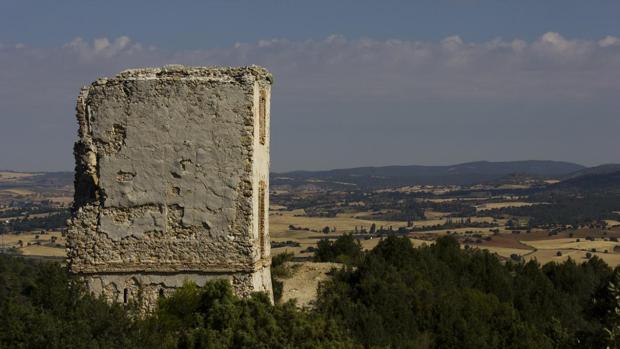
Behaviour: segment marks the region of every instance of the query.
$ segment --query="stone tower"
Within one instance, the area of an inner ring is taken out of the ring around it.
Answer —
[[[91,291],[112,300],[124,302],[139,298],[148,305],[189,279],[202,286],[208,280],[223,278],[230,280],[237,294],[246,295],[253,291],[267,291],[271,296],[270,245],[268,232],[269,134],[271,75],[262,67],[216,68],[166,66],[162,68],[135,69],[122,72],[114,78],[100,79],[82,90],[77,101],[79,136],[74,149],[76,164],[74,209],[68,232],[68,263],[70,270],[83,278]]]

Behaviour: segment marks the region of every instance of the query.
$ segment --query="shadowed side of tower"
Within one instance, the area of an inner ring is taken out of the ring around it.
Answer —
[[[237,294],[244,295],[254,291],[271,292],[269,236],[268,232],[269,134],[271,75],[264,69],[256,66],[237,68],[212,68],[167,66],[162,68],[135,69],[122,72],[114,78],[100,79],[81,91],[77,105],[79,137],[74,149],[76,164],[74,209],[68,232],[68,263],[70,270],[84,278],[90,290],[111,300],[126,302],[139,297],[149,306],[160,296],[182,285],[185,280],[192,280],[201,285],[210,279],[229,278]]]

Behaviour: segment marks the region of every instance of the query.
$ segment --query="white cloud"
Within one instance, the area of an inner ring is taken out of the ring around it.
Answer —
[[[564,50],[568,50],[575,47],[575,43],[567,40],[558,33],[554,32],[548,32],[543,34],[539,40],[540,43],[547,45],[553,49]]]
[[[142,50],[142,45],[136,43],[134,44],[128,36],[121,36],[111,41],[108,37],[96,38],[90,43],[79,37],[64,45],[63,48],[74,51],[80,59],[89,60],[103,57],[104,58],[109,58],[124,54],[132,54]]]
[[[520,99],[549,100],[576,99],[583,100],[603,98],[613,92],[619,92],[620,52],[616,50],[605,50],[616,44],[614,39],[605,38],[600,42],[565,38],[558,33],[549,32],[530,42],[519,39],[509,40],[496,39],[488,42],[467,42],[458,36],[450,36],[438,42],[429,42],[398,40],[347,39],[337,35],[332,35],[323,40],[292,41],[275,39],[261,41],[255,44],[245,43],[226,49],[195,51],[191,55],[181,52],[175,54],[176,61],[197,64],[215,63],[231,65],[256,63],[268,66],[284,84],[285,94],[304,90],[304,94],[313,93],[315,98],[327,93],[334,98],[359,98],[376,97],[379,90],[387,98],[409,99],[413,98],[466,99],[495,101]]]
[[[349,39],[335,34],[321,40],[296,41],[274,38],[251,43],[238,43],[230,47],[187,51],[170,51],[134,42],[127,35],[116,38],[99,38],[89,41],[78,37],[58,49],[41,49],[24,47],[19,51],[6,52],[0,59],[4,67],[33,65],[35,60],[46,59],[49,75],[58,70],[70,75],[61,77],[68,81],[77,80],[86,83],[101,75],[110,75],[129,67],[159,65],[173,63],[196,65],[238,65],[257,64],[266,66],[273,71],[283,94],[304,98],[330,98],[363,99],[374,97],[405,100],[413,98],[451,100],[558,100],[576,98],[580,100],[598,99],[620,92],[620,39],[610,35],[598,41],[569,39],[556,32],[547,32],[534,41],[496,39],[486,42],[469,42],[456,35],[434,42],[398,40]],[[45,73],[38,72],[36,76],[46,79]],[[14,68],[24,70],[21,74],[27,75],[31,72],[23,68]],[[52,64],[59,64],[63,69],[55,69]],[[50,75],[49,79],[56,80],[60,77]]]
[[[356,139],[372,139],[377,129],[395,125],[391,132],[399,132],[412,116],[424,126],[434,123],[425,115],[442,115],[441,108],[448,105],[464,111],[445,125],[468,126],[460,118],[469,120],[483,131],[493,119],[515,124],[502,112],[479,115],[467,108],[473,106],[504,106],[502,110],[513,111],[516,106],[543,106],[550,109],[583,104],[583,118],[592,117],[596,110],[618,106],[620,91],[620,38],[609,36],[596,40],[571,39],[550,31],[529,42],[518,38],[496,39],[485,42],[472,42],[455,35],[437,41],[350,39],[336,34],[317,40],[264,39],[254,43],[239,43],[222,48],[173,51],[135,42],[126,36],[88,40],[79,37],[58,48],[17,47],[6,43],[0,49],[0,116],[10,118],[25,131],[21,132],[8,128],[6,121],[0,129],[0,149],[10,149],[11,136],[33,144],[32,154],[48,150],[51,164],[55,153],[65,154],[65,169],[71,164],[70,145],[74,137],[73,107],[79,88],[101,76],[110,76],[128,68],[169,64],[208,65],[263,65],[275,73],[274,106],[277,110],[280,135],[294,134],[310,114],[320,124],[330,124],[334,131],[333,144],[348,131],[351,147],[363,147],[367,144]],[[569,124],[563,111],[540,114],[548,123],[538,125],[539,135],[554,131],[557,125]],[[57,150],[52,146],[34,147],[41,140],[48,139],[54,134],[67,150]],[[595,131],[602,134],[613,128],[608,120],[597,123],[603,126]],[[320,135],[308,133],[305,145],[309,147]],[[308,152],[301,142],[295,150]],[[426,105],[426,111],[420,111],[419,105]],[[430,138],[430,133],[418,136]]]
[[[604,38],[598,41],[598,45],[602,47],[620,46],[620,38],[608,35]]]
[[[442,46],[447,49],[452,51],[457,50],[463,45],[463,40],[457,35],[453,35],[455,36],[450,36],[446,38],[441,41]]]

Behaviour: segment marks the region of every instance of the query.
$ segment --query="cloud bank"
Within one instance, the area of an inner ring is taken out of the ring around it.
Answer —
[[[506,125],[535,136],[555,132],[559,124],[564,134],[577,135],[582,131],[606,135],[605,130],[619,125],[608,115],[619,107],[620,83],[620,38],[611,35],[595,40],[571,39],[550,31],[533,41],[496,39],[488,42],[469,42],[455,35],[436,42],[397,40],[350,39],[337,35],[318,40],[294,41],[283,39],[260,40],[254,43],[238,43],[230,47],[185,51],[172,51],[133,41],[127,36],[89,40],[75,38],[61,47],[39,48],[21,44],[0,43],[0,115],[3,126],[0,131],[0,168],[67,169],[72,167],[70,147],[75,133],[73,114],[74,101],[80,87],[100,76],[112,75],[125,68],[169,64],[208,65],[262,65],[274,72],[276,83],[274,90],[274,163],[277,169],[331,167],[342,167],[383,162],[372,157],[395,163],[424,163],[461,161],[502,156],[499,149],[497,153],[480,151],[484,143],[472,141],[470,147],[454,127],[473,124],[485,131],[469,133],[472,138],[493,134]],[[574,153],[561,137],[538,152],[511,142],[502,150],[508,158],[558,158],[587,162],[586,152]],[[437,151],[443,155],[421,156],[395,149],[424,147],[447,135],[457,139]],[[594,152],[601,146],[618,146],[618,141],[597,142],[587,151]],[[585,112],[592,116],[585,130],[579,118]],[[620,161],[599,156],[591,161]],[[529,119],[530,111],[537,111],[534,124]],[[19,152],[9,145],[24,142]],[[419,129],[425,130],[425,134],[409,139]],[[386,132],[378,145],[377,132]],[[515,113],[515,105],[529,112]],[[324,151],[330,147],[332,156],[325,156]],[[592,129],[592,123],[600,125],[600,130]],[[452,150],[464,146],[470,150]]]

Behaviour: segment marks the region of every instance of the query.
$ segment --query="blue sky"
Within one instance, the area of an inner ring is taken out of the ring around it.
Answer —
[[[272,38],[287,38],[293,40],[320,38],[336,33],[352,38],[364,37],[380,39],[439,40],[455,34],[472,41],[486,41],[497,37],[533,39],[548,31],[560,32],[565,36],[575,38],[598,38],[605,35],[618,34],[620,30],[620,1],[548,0],[485,1],[465,0],[391,1],[326,1],[322,0],[308,1],[159,1],[51,1],[3,0],[1,5],[0,40],[7,42],[24,42],[34,46],[48,47],[62,45],[69,39],[78,36],[87,38],[128,36],[138,41],[173,49],[198,49],[229,46],[237,42],[250,42]]]
[[[1,1],[0,8],[0,168],[26,170],[70,170],[73,166],[71,148],[76,136],[74,101],[81,86],[102,75],[112,75],[125,68],[176,63],[196,65],[227,65],[262,64],[275,74],[272,117],[272,167],[273,171],[395,164],[443,164],[477,160],[549,159],[573,161],[589,165],[620,161],[619,142],[620,42],[620,1],[455,1],[174,1]]]

